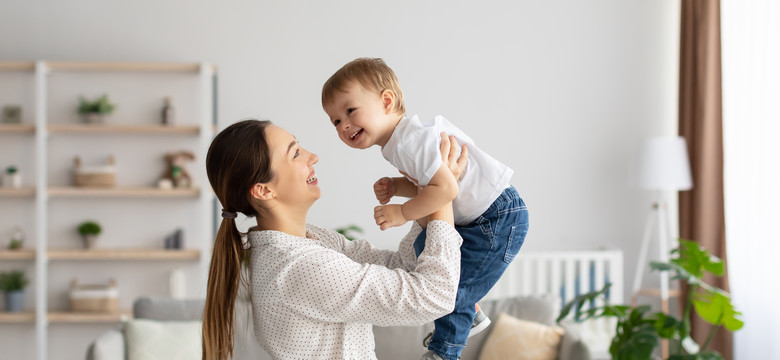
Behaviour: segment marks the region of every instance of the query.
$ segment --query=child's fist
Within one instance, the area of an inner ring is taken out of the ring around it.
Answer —
[[[374,216],[377,225],[379,225],[381,230],[385,230],[389,228],[403,225],[407,221],[404,216],[402,210],[402,205],[396,204],[390,204],[392,205],[377,206],[374,210]]]
[[[388,203],[391,198],[395,195],[396,189],[395,183],[393,179],[388,177],[384,177],[375,182],[374,186],[374,190],[377,200],[383,205]]]

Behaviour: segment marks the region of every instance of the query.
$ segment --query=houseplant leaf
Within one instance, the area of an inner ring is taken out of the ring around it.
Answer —
[[[679,239],[680,245],[678,258],[670,261],[677,264],[685,269],[691,274],[697,277],[701,278],[705,270],[718,276],[722,276],[724,269],[723,261],[720,259],[710,254],[707,250],[702,248],[699,243],[683,239]]]
[[[742,313],[736,311],[730,301],[729,297],[725,294],[719,291],[713,291],[715,292],[698,293],[693,302],[694,307],[698,315],[703,319],[709,323],[718,326],[722,325],[732,332],[742,328],[744,323],[736,317]]]
[[[601,290],[589,292],[578,296],[573,299],[566,304],[565,304],[555,322],[559,322],[563,319],[566,318],[573,308],[577,307],[576,308],[575,312],[579,312],[584,305],[593,301],[598,297],[603,294],[611,287],[611,283],[607,283]]]

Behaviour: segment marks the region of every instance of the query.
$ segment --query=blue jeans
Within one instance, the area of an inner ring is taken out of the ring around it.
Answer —
[[[514,187],[510,186],[500,195],[482,215],[466,226],[454,226],[463,238],[461,249],[461,271],[458,291],[453,312],[434,321],[435,331],[428,348],[447,360],[457,360],[464,348],[475,316],[475,304],[486,295],[499,279],[522,246],[529,227],[529,218],[526,206]],[[414,246],[417,257],[423,251],[426,235],[424,230],[415,241]]]

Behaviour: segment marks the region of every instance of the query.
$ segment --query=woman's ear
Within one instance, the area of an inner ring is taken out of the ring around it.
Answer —
[[[396,98],[394,93],[390,89],[385,89],[380,94],[382,101],[384,113],[388,114],[394,111]]]
[[[251,187],[250,192],[250,196],[255,199],[260,200],[270,200],[276,198],[274,191],[266,184],[260,183],[256,183]]]

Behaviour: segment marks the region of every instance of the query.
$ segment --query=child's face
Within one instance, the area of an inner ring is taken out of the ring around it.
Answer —
[[[393,112],[393,95],[386,90],[381,93],[367,90],[358,81],[351,81],[345,86],[344,91],[337,91],[331,102],[323,106],[337,132],[340,139],[350,147],[358,149],[366,149],[374,145],[385,146],[391,135],[399,116]]]

